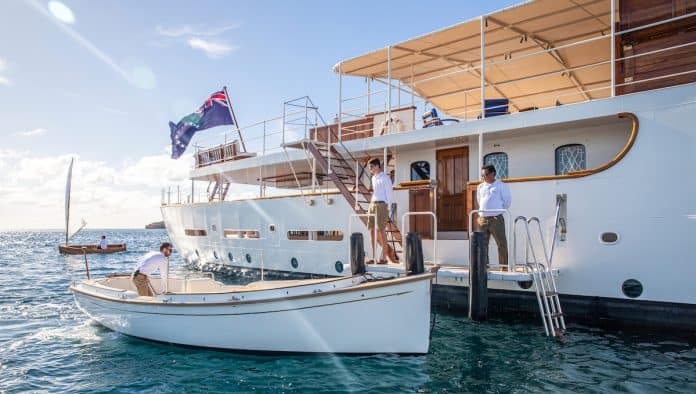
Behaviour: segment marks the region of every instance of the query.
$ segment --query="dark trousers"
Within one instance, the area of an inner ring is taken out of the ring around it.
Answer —
[[[503,215],[486,217],[480,216],[478,219],[478,223],[481,231],[484,232],[487,239],[489,242],[492,235],[495,240],[497,245],[498,251],[499,264],[507,266],[508,262],[508,254],[505,223]]]

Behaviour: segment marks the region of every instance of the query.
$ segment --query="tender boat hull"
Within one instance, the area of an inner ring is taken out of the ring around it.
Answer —
[[[126,251],[126,244],[109,244],[107,249],[99,249],[97,244],[87,244],[85,245],[59,245],[59,252],[64,254],[79,255],[86,253],[87,254],[105,254],[116,253]]]
[[[264,300],[259,292],[238,292],[227,294],[200,294],[187,297],[166,295],[158,296],[142,302],[125,298],[124,293],[95,290],[88,283],[72,287],[78,307],[99,323],[115,331],[140,338],[182,345],[245,351],[272,352],[345,353],[386,353],[419,354],[428,353],[432,274],[417,276],[365,283],[350,287],[331,290],[326,287],[301,290],[302,286],[270,290],[269,296],[276,296],[283,291],[284,297]],[[230,300],[225,302],[217,302],[222,299]],[[137,297],[138,300],[151,297]]]

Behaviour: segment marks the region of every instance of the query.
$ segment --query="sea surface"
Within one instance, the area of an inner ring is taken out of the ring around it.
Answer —
[[[469,322],[465,316],[439,313],[437,317],[429,355],[420,356],[398,356],[394,355],[352,356],[255,355],[194,349],[139,340],[113,332],[91,321],[75,306],[68,284],[85,276],[83,256],[61,256],[56,249],[63,236],[61,232],[0,232],[0,392],[151,392],[362,392],[567,392],[696,393],[696,340],[691,336],[606,330],[571,324],[563,344],[545,337],[539,320],[512,321],[494,319],[484,323]],[[93,230],[80,233],[74,242],[95,242],[103,233],[113,242],[127,242],[128,253],[89,256],[91,275],[98,276],[131,270],[140,255],[168,239],[165,230]],[[257,278],[247,275],[224,279],[229,282],[247,282]],[[176,253],[171,263],[180,271],[187,271]],[[345,330],[376,330],[380,328],[352,326]]]

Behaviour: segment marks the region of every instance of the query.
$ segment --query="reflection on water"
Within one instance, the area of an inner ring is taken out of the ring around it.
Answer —
[[[562,345],[545,337],[538,320],[470,322],[462,316],[442,314],[437,317],[430,355],[405,357],[385,355],[351,357],[337,356],[264,356],[185,348],[138,340],[113,332],[93,323],[77,309],[67,288],[70,282],[84,277],[84,262],[81,256],[60,256],[56,248],[63,235],[58,232],[0,233],[0,391],[114,391],[118,392],[161,391],[171,392],[220,391],[260,391],[489,392],[696,392],[696,339],[674,337],[668,334],[629,333],[572,326]],[[95,276],[130,270],[142,253],[156,248],[167,236],[163,230],[105,231],[109,240],[127,242],[128,253],[89,256],[91,274]],[[95,241],[102,231],[86,231],[75,243]],[[251,272],[242,277],[226,278],[227,282],[246,282],[257,279]],[[346,330],[364,330],[366,335],[379,327],[345,327]],[[177,270],[186,271],[175,254],[172,263]]]

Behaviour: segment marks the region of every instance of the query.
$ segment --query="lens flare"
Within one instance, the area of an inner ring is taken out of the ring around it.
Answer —
[[[51,14],[56,18],[62,22],[68,24],[72,24],[75,22],[75,18],[74,14],[71,9],[61,2],[57,1],[49,1],[48,5],[48,9]]]

